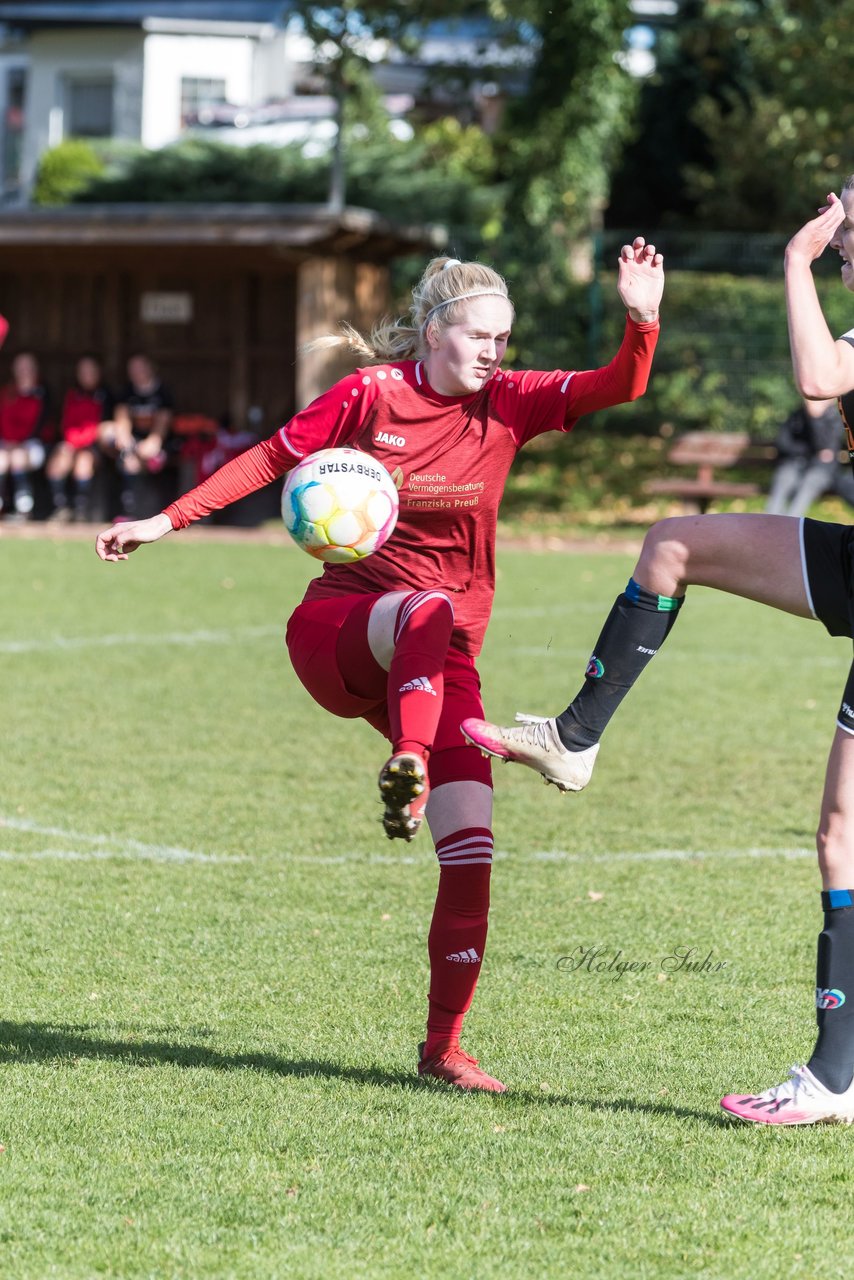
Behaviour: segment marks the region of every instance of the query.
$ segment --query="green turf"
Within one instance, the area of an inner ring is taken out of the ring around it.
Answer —
[[[725,1121],[717,1106],[721,1092],[772,1085],[811,1050],[814,946],[821,919],[811,845],[825,759],[851,648],[808,623],[695,590],[671,640],[611,728],[589,792],[565,799],[524,770],[498,769],[493,917],[487,958],[465,1043],[510,1087],[505,1097],[469,1097],[417,1083],[412,1070],[426,1006],[425,940],[437,872],[428,840],[389,844],[381,830],[374,783],[385,745],[363,724],[336,722],[317,710],[289,672],[280,631],[312,568],[295,549],[168,540],[118,567],[99,564],[88,545],[45,540],[0,543],[0,652],[4,674],[0,862],[3,998],[0,1014],[0,1264],[9,1280],[55,1277],[424,1277],[717,1278],[841,1277],[851,1270],[834,1225],[848,1219],[854,1134],[845,1129],[762,1130]],[[575,690],[601,620],[632,567],[626,556],[504,553],[483,674],[489,713],[558,709]],[[650,967],[621,977],[558,968],[560,958],[595,944]],[[659,973],[661,961],[679,946],[726,964],[716,973]]]

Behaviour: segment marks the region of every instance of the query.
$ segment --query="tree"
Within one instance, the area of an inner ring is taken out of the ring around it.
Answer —
[[[588,349],[588,358],[596,359],[595,334],[590,337],[591,297],[585,285],[591,274],[594,238],[633,115],[638,86],[621,63],[625,31],[631,24],[628,0],[568,0],[562,5],[549,0],[505,0],[520,21],[533,59],[522,95],[508,103],[504,123],[496,142],[499,179],[507,186],[501,233],[494,246],[495,257],[508,277],[519,312],[513,334],[514,358],[543,367],[559,366]],[[503,7],[495,0],[492,8],[500,18]]]
[[[522,218],[531,226],[542,230],[559,224],[571,234],[589,230],[591,210],[600,209],[608,194],[610,170],[620,156],[629,129],[637,87],[618,57],[625,47],[624,31],[631,25],[629,0],[575,0],[560,6],[549,0],[521,0],[513,9],[528,20],[536,56],[525,92],[508,106],[503,134],[506,170],[510,183],[508,213]]]
[[[849,89],[854,69],[854,0],[684,0],[676,23],[660,31],[655,75],[643,87],[636,136],[616,177],[609,219],[612,225],[625,226],[637,218],[649,225],[684,225],[735,230],[788,230],[845,171],[854,119]]]
[[[338,3],[320,6],[305,0],[295,0],[289,11],[297,19],[316,50],[316,67],[323,76],[335,101],[337,127],[330,171],[329,204],[334,209],[342,208],[345,201],[345,173],[344,150],[348,119],[364,124],[366,116],[376,119],[377,92],[371,72],[373,64],[387,57],[392,48],[411,54],[416,51],[430,23],[446,18],[458,20],[472,14],[483,14],[490,9],[489,0],[396,0],[384,3],[373,0],[342,0]]]
[[[854,80],[854,0],[770,0],[760,6],[730,1],[732,37],[741,43],[752,75],[745,93],[714,99],[705,96],[698,102],[693,115],[708,141],[709,164],[686,167],[686,187],[696,202],[698,216],[708,225],[743,230],[788,230],[799,223],[852,168],[851,139],[854,123],[850,86]]]

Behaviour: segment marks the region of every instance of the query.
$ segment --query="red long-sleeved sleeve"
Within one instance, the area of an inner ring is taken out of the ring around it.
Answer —
[[[169,519],[174,529],[181,529],[210,512],[220,509],[275,480],[295,465],[298,459],[284,446],[278,434],[254,446],[218,470],[207,480],[165,508],[164,513]]]
[[[576,372],[570,384],[566,419],[575,419],[587,413],[637,399],[645,393],[660,328],[659,321],[639,323],[627,318],[623,340],[619,349],[609,364],[599,369]]]
[[[496,377],[494,395],[506,408],[518,446],[549,430],[570,431],[579,418],[594,411],[636,399],[645,392],[659,331],[659,322],[637,323],[627,318],[623,340],[614,358],[603,368],[581,371],[554,370],[546,372],[525,371],[509,373]]]

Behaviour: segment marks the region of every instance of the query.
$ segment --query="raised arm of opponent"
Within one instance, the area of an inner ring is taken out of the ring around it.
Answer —
[[[842,201],[832,192],[828,197],[828,203],[815,218],[804,225],[788,243],[785,256],[785,281],[790,344],[795,378],[799,391],[808,399],[824,399],[839,396],[854,388],[854,346],[850,337],[835,339],[826,322],[816,290],[811,265],[829,245],[837,249],[843,259],[842,278],[847,288],[854,289],[854,267],[850,261],[854,248],[854,190],[845,190]]]

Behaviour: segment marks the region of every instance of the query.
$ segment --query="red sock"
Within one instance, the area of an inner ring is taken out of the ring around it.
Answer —
[[[423,756],[431,750],[442,707],[444,666],[454,622],[453,606],[445,592],[437,590],[412,593],[400,606],[395,633],[395,649],[388,675],[387,695],[389,719],[394,752],[411,751]]]
[[[489,892],[493,842],[491,830],[467,827],[437,842],[436,850],[440,865],[439,885],[428,941],[431,974],[425,1059],[441,1050],[458,1044],[464,1017],[471,1004],[481,968],[488,927]]]

